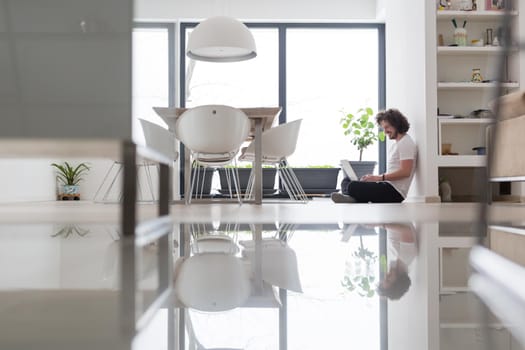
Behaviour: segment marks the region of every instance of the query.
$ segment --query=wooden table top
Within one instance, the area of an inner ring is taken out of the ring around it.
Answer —
[[[252,107],[250,108],[239,108],[252,120],[252,124],[250,132],[250,137],[253,138],[255,131],[255,125],[254,123],[256,119],[263,119],[263,125],[262,129],[263,131],[272,127],[273,123],[282,111],[282,107]],[[180,108],[158,107],[153,107],[156,113],[170,126],[174,125],[173,121],[179,117],[190,108]]]

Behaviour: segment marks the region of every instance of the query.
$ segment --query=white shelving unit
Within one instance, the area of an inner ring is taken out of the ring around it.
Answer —
[[[461,47],[451,46],[438,46],[437,51],[438,55],[484,55],[491,54],[496,55],[500,53],[500,47],[490,46],[484,46],[480,47],[472,46]],[[517,49],[514,49],[513,52],[517,51]]]
[[[473,111],[480,109],[488,109],[489,104],[495,97],[498,85],[501,46],[475,46],[473,40],[483,40],[483,44],[487,43],[486,30],[492,28],[493,38],[498,35],[498,31],[504,12],[500,11],[458,11],[436,10],[436,59],[437,77],[436,96],[439,113],[465,117]],[[492,119],[466,118],[437,118],[438,150],[436,165],[439,178],[445,178],[452,184],[452,201],[477,201],[478,197],[471,188],[477,177],[486,165],[487,157],[473,148],[487,147],[487,129],[492,123]],[[519,50],[514,49],[506,60],[505,76],[501,85],[507,93],[520,88]],[[467,46],[453,46],[454,21],[458,27],[464,27],[467,31]],[[483,82],[471,82],[473,69],[480,69]],[[450,144],[453,155],[443,153],[443,144]],[[519,12],[514,10],[511,14],[514,22],[518,20]],[[444,40],[438,46],[439,36]]]
[[[493,82],[485,83],[463,82],[438,82],[438,89],[443,90],[457,90],[480,89],[493,89],[497,87],[497,83]],[[512,89],[519,88],[519,83],[502,83],[503,88]]]
[[[488,11],[484,10],[478,11],[460,11],[446,10],[437,11],[437,20],[450,20],[454,18],[464,19],[465,18],[472,20],[482,21],[500,19],[503,13],[500,11]],[[512,11],[511,14],[513,16],[518,16],[518,11]]]

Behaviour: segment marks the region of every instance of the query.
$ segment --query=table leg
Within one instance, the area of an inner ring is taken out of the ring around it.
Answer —
[[[255,200],[255,204],[262,204],[262,142],[262,119],[255,119],[255,136],[254,140],[255,144],[255,160],[253,165],[254,173],[254,182]]]
[[[188,204],[191,196],[190,190],[191,174],[192,167],[190,154],[190,150],[186,147],[184,150],[184,199],[186,204]]]

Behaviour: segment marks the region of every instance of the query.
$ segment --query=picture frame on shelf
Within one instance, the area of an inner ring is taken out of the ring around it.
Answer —
[[[506,5],[507,0],[486,0],[485,3],[485,10],[492,11],[504,10]]]

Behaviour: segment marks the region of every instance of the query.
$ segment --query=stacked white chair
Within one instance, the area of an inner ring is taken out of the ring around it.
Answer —
[[[191,156],[191,164],[196,167],[190,183],[186,184],[185,195],[186,203],[190,203],[196,181],[198,186],[199,171],[201,167],[218,167],[236,163],[236,156],[241,146],[248,136],[251,124],[249,119],[243,111],[233,107],[221,105],[202,105],[187,110],[178,118],[175,127],[176,138],[181,141],[190,152]],[[238,180],[238,175],[234,168],[229,168],[231,173],[239,203],[242,203]],[[229,180],[229,192],[232,199],[231,183]]]
[[[276,166],[279,178],[288,194],[290,199],[306,203],[308,199],[300,183],[292,169],[288,163],[287,158],[295,152],[299,132],[302,118],[294,121],[273,127],[267,130],[262,133],[262,163]],[[255,157],[255,147],[253,141],[247,148],[243,150],[239,160],[244,161],[254,161]],[[253,194],[253,182],[254,175],[252,171],[248,185],[246,196],[250,198]]]

